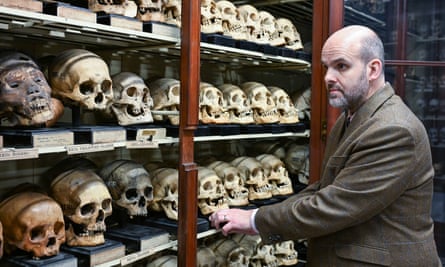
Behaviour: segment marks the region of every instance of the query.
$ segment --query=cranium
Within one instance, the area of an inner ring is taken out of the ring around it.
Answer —
[[[104,60],[97,55],[89,51],[81,49],[70,49],[64,51],[57,55],[49,67],[49,79],[52,90],[54,96],[61,99],[67,105],[84,107],[88,110],[105,110],[113,100],[112,80],[110,76],[108,67]]]
[[[199,101],[199,118],[202,123],[208,124],[212,124],[214,123],[218,124],[229,123],[229,115],[226,109],[226,105],[223,97],[223,93],[217,88],[209,83],[200,82]]]
[[[271,93],[266,86],[260,83],[256,82],[246,82],[241,85],[242,90],[246,93],[247,96],[250,101],[250,105],[253,111],[254,117],[255,122],[259,124],[270,123],[275,123],[279,121],[279,118],[277,109]]]
[[[240,247],[244,248],[246,252],[250,259],[253,255],[255,255],[257,248],[261,243],[261,237],[258,235],[237,234],[234,234],[233,236],[232,234],[232,238]]]
[[[275,267],[279,266],[277,257],[274,254],[274,249],[273,245],[271,245],[259,244],[257,248],[255,255],[254,254],[250,261],[250,266],[255,267],[259,267],[266,266]]]
[[[162,11],[163,9],[164,18],[166,23],[181,27],[182,1],[180,0],[163,0]]]
[[[222,181],[224,185],[225,189],[227,193],[228,203],[229,206],[243,206],[249,204],[248,197],[248,191],[244,184],[238,169],[232,165],[226,162],[220,161],[215,161],[210,164],[206,167],[213,169]]]
[[[105,243],[104,234],[106,230],[105,219],[112,214],[112,199],[108,190],[102,179],[91,169],[83,169],[79,168],[66,171],[57,176],[51,183],[51,194],[56,201],[61,205],[67,226],[66,231],[67,245],[72,246],[95,246]]]
[[[129,17],[135,17],[136,15],[136,5],[133,1],[125,0],[88,0],[88,8],[93,11],[96,12],[104,12],[108,14],[114,14],[123,15]]]
[[[279,267],[280,266],[292,266],[298,263],[298,253],[295,249],[293,241],[290,240],[288,241],[281,242],[274,244],[274,254],[277,259]]]
[[[171,168],[159,168],[152,172],[153,177],[152,180],[154,194],[154,199],[150,206],[151,209],[158,212],[162,212],[163,211],[168,218],[174,220],[178,220],[178,202],[179,198],[178,185],[179,174],[177,169]]]
[[[272,187],[272,195],[277,196],[288,195],[293,193],[292,183],[289,177],[287,169],[286,170],[285,165],[277,156],[270,154],[263,154],[256,157],[257,160],[259,160],[263,167],[265,175],[267,178],[269,183]]]
[[[114,205],[122,209],[125,209],[130,217],[137,216],[147,216],[147,207],[153,199],[153,187],[151,183],[150,175],[142,165],[132,160],[115,160],[104,166],[100,171],[99,175],[104,179],[112,198]]]
[[[253,113],[249,103],[250,102],[247,97],[246,93],[237,86],[232,84],[224,84],[218,87],[223,92],[223,97],[226,103],[226,108],[229,114],[229,119],[227,120],[231,123],[248,124],[254,122]]]
[[[209,33],[223,33],[222,20],[221,14],[216,5],[215,1],[211,0],[200,0],[201,2],[201,32],[208,34]]]
[[[280,37],[284,38],[286,43],[285,46],[286,47],[293,50],[299,50],[303,49],[303,47],[300,35],[293,23],[288,19],[284,18],[278,18],[276,21],[277,27],[279,34]]]
[[[150,110],[153,108],[153,101],[149,89],[142,78],[134,73],[126,72],[122,72],[112,77],[114,99],[110,107],[113,113],[116,117],[120,125],[127,125],[147,123],[153,122],[153,118]]]
[[[216,258],[221,259],[219,260],[222,264],[222,266],[239,267],[248,267],[250,258],[247,251],[242,247],[235,241],[231,239],[223,238],[215,241],[214,243],[210,244],[210,246],[213,250],[215,254]]]
[[[262,10],[258,12],[260,19],[260,34],[258,39],[257,40],[258,43],[264,44],[268,44],[274,46],[278,46],[286,44],[284,38],[280,36],[276,26],[276,20],[274,16],[268,12],[266,11],[262,11]]]
[[[298,111],[295,107],[290,97],[287,93],[287,92],[280,88],[275,86],[269,86],[268,88],[272,94],[272,97],[275,103],[277,110],[279,114],[279,122],[285,124],[291,123],[295,123],[299,122]]]
[[[267,178],[265,177],[263,168],[260,162],[256,159],[252,157],[245,156],[241,156],[233,160],[231,163],[233,166],[237,167],[244,181],[245,186],[249,189],[249,194],[248,196],[249,200],[267,199],[272,197],[271,187],[268,183]]]
[[[6,117],[12,126],[33,126],[43,124],[54,117],[54,106],[51,97],[51,89],[48,84],[44,75],[35,62],[31,58],[24,54],[16,52],[2,52],[0,55],[0,118]]]
[[[154,103],[153,111],[171,111],[179,113],[180,95],[180,81],[170,78],[161,78],[149,84],[149,87],[151,91]],[[179,125],[179,116],[172,114],[174,115],[166,115],[172,125]],[[162,115],[159,115],[153,112],[153,118],[158,121],[162,121],[166,118]]]
[[[62,209],[56,201],[44,194],[36,192],[20,192],[12,195],[3,200],[0,204],[0,220],[3,226],[4,242],[5,253],[10,254],[18,249],[30,253],[33,257],[38,258],[57,255],[61,244],[65,242],[65,227]]]
[[[163,22],[164,20],[164,15],[162,11],[162,5],[163,0],[135,0],[136,3],[138,8],[137,9],[137,13],[136,17],[141,21],[159,21]]]
[[[242,5],[237,8],[242,21],[243,21],[246,28],[247,37],[245,38],[249,41],[251,41],[256,42],[261,34],[260,19],[260,15],[259,17],[258,11],[255,7],[251,5],[245,4],[246,5]]]
[[[222,19],[223,34],[237,40],[246,40],[247,36],[246,27],[244,22],[241,18],[238,10],[236,6],[232,2],[224,0],[222,0],[215,3],[221,15]]]
[[[297,176],[300,183],[304,184],[308,184],[309,174],[309,146],[300,144],[292,144],[287,148],[286,155],[284,161],[288,172]]]
[[[311,116],[311,87],[308,88],[302,91],[297,91],[292,97],[293,102],[295,107],[298,111],[298,116],[299,120],[310,120]]]
[[[221,209],[225,209],[229,208],[227,198],[227,194],[225,190],[224,186],[221,180],[214,171],[208,168],[199,166],[198,169],[198,206],[200,210],[202,215],[208,215],[216,211]]]

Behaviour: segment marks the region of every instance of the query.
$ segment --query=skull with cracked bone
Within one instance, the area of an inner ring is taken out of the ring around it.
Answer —
[[[125,210],[131,219],[133,216],[146,216],[148,211],[147,209],[153,198],[153,188],[150,175],[143,165],[131,160],[122,160],[113,161],[107,164],[101,169],[99,174],[105,182],[113,200],[114,208],[119,208]]]

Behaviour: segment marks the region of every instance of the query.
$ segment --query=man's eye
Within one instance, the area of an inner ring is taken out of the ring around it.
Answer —
[[[339,63],[337,66],[338,69],[341,70],[345,70],[347,67],[347,65],[342,63]]]

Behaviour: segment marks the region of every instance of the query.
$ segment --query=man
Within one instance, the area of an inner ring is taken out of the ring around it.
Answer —
[[[346,110],[338,119],[329,136],[322,168],[322,175],[319,181],[310,185],[306,189],[282,202],[252,210],[231,209],[218,211],[210,216],[211,224],[225,234],[234,233],[260,234],[263,242],[269,243],[308,238],[308,253],[307,266],[329,267],[364,266],[436,267],[441,266],[433,236],[433,221],[430,215],[431,211],[434,175],[429,142],[424,126],[395,93],[390,84],[385,82],[383,60],[383,45],[377,34],[365,26],[348,26],[332,34],[325,43],[322,50],[322,61],[326,69],[325,80],[331,105]]]

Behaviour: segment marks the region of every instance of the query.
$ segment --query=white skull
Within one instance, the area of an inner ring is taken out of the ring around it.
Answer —
[[[21,53],[15,52],[2,52],[0,55],[0,118],[4,117],[8,119],[12,126],[38,126],[45,123],[54,117],[54,106],[51,97],[51,89],[46,80],[45,76],[34,61],[29,57]]]
[[[288,19],[284,18],[278,18],[276,21],[279,34],[280,37],[284,38],[286,42],[285,47],[286,47],[293,50],[299,50],[303,49],[303,47],[300,35],[293,23]]]
[[[88,0],[88,8],[93,11],[96,12],[103,12],[109,14],[116,14],[125,16],[130,17],[135,17],[136,15],[137,8],[136,4],[132,1],[126,0]]]
[[[226,105],[223,97],[223,93],[217,88],[209,83],[200,82],[199,101],[199,118],[202,123],[207,124],[211,124],[215,123],[218,124],[229,123],[229,115],[226,109]]]
[[[260,34],[258,39],[257,40],[258,43],[272,45],[272,46],[276,46],[283,45],[285,42],[284,38],[280,37],[276,26],[276,20],[274,16],[268,12],[266,11],[262,11],[262,10],[258,12],[260,19]]]
[[[153,108],[153,100],[150,94],[150,91],[142,78],[134,73],[126,72],[122,72],[112,77],[114,101],[112,103],[110,108],[117,119],[119,124],[124,126],[129,125],[147,123],[153,122],[153,118],[150,110]]]
[[[198,206],[202,215],[208,215],[216,211],[221,209],[225,209],[229,208],[227,198],[227,194],[225,190],[224,186],[221,180],[213,170],[205,167],[198,167]]]
[[[162,11],[162,5],[163,0],[135,0],[136,3],[138,8],[136,17],[141,21],[159,21],[163,22],[164,20],[164,15]]]
[[[0,204],[0,220],[3,227],[4,247],[6,254],[11,254],[18,249],[22,251],[30,253],[34,258],[47,257],[57,255],[61,244],[65,243],[65,225],[62,210],[58,203],[51,198],[44,194],[35,192],[20,192],[14,194],[3,200]]]
[[[268,245],[260,244],[257,248],[255,255],[251,258],[250,262],[250,266],[255,267],[261,267],[265,266],[272,267],[278,267],[279,265],[277,257],[274,254],[274,249],[273,245]]]
[[[175,255],[164,255],[155,259],[146,265],[146,267],[177,267],[178,265],[177,256]]]
[[[256,42],[261,34],[260,17],[258,11],[255,7],[251,5],[245,4],[246,5],[242,5],[237,8],[242,21],[244,22],[246,28],[247,34],[247,40],[250,41]]]
[[[213,169],[223,182],[225,189],[227,193],[228,203],[229,206],[244,206],[249,204],[248,197],[248,191],[244,184],[238,169],[232,165],[226,162],[220,161],[215,161],[210,164],[206,167]]]
[[[283,124],[295,123],[299,122],[298,111],[295,107],[290,97],[287,93],[287,92],[282,89],[278,87],[272,86],[267,87],[270,91],[272,95],[272,97],[275,103],[279,116],[279,122]]]
[[[97,55],[89,51],[81,49],[70,49],[64,51],[57,55],[49,67],[48,75],[50,84],[52,88],[52,92],[55,97],[59,98],[66,104],[74,106],[81,106],[89,110],[105,110],[113,100],[112,80],[110,76],[108,67],[104,60]]]
[[[224,84],[218,87],[222,91],[224,100],[226,104],[226,108],[229,114],[229,119],[228,119],[230,123],[245,124],[249,124],[254,122],[253,113],[249,103],[250,102],[247,97],[246,93],[239,87],[235,85],[231,84]]]
[[[222,20],[221,14],[219,10],[216,6],[216,5],[215,1],[211,0],[200,0],[201,2],[201,32],[208,34],[209,33],[223,33]]]
[[[223,34],[231,37],[236,40],[246,40],[247,38],[246,33],[247,35],[246,27],[243,20],[242,21],[238,10],[232,2],[224,0],[216,2],[216,6],[221,14],[222,20]]]
[[[93,170],[87,169],[73,169],[62,173],[55,178],[51,184],[51,194],[56,201],[61,205],[67,226],[66,233],[67,246],[95,246],[105,243],[104,234],[106,230],[105,219],[112,214],[112,198],[104,182]]]
[[[311,110],[311,86],[303,91],[297,91],[292,97],[293,102],[299,113],[298,118],[299,116],[299,120],[310,120],[311,116],[310,112]]]
[[[289,177],[287,169],[285,168],[285,164],[279,158],[274,155],[270,154],[263,154],[256,157],[256,159],[260,161],[263,167],[266,178],[267,177],[268,181],[272,188],[272,195],[277,196],[288,195],[293,193],[292,183]]]
[[[309,145],[294,144],[294,143],[287,148],[286,155],[284,159],[285,164],[288,171],[292,174],[297,176],[300,183],[304,184],[308,184],[309,180]]]
[[[162,10],[163,10],[165,22],[176,26],[181,27],[181,23],[182,5],[182,1],[180,0],[163,0]]]
[[[136,162],[129,160],[116,160],[107,164],[101,169],[99,174],[105,182],[111,195],[115,209],[116,208],[124,209],[131,218],[134,216],[146,216],[148,206],[153,199],[153,187],[151,183],[150,175],[142,165]]]
[[[249,200],[268,199],[272,197],[271,187],[268,183],[267,178],[265,177],[263,168],[260,162],[256,159],[252,157],[245,156],[241,156],[233,160],[231,163],[233,166],[237,167],[244,181],[245,186],[249,189],[249,194],[248,196]]]
[[[224,238],[217,240],[209,245],[214,252],[216,257],[221,260],[222,266],[233,267],[248,267],[250,258],[248,252],[235,241],[231,239]]]
[[[281,242],[274,244],[274,254],[276,257],[278,261],[279,266],[292,266],[298,263],[298,252],[295,250],[293,241],[290,240],[288,241]]]
[[[253,111],[254,117],[255,122],[259,124],[272,123],[279,122],[279,117],[277,109],[271,93],[266,86],[260,83],[256,82],[246,82],[241,85],[242,90],[246,93],[247,96],[250,101],[250,105]]]
[[[154,103],[153,111],[171,111],[179,113],[180,95],[180,81],[172,78],[161,78],[149,84]],[[156,112],[153,112],[153,116],[154,120],[158,121],[162,121],[167,117],[172,125],[179,125],[179,116],[175,115],[171,115],[167,114],[166,117],[156,114]]]
[[[162,212],[163,211],[168,218],[174,220],[178,220],[178,202],[179,198],[178,185],[179,174],[177,169],[171,168],[159,168],[152,172],[153,195],[154,195],[153,201],[150,206],[151,209],[158,212]]]

